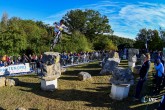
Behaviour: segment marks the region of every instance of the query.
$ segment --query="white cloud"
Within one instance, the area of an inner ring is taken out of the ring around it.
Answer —
[[[164,28],[165,28],[165,24],[164,26],[165,20],[165,15],[164,11],[165,9],[165,5],[146,3],[143,4],[141,3],[137,4],[127,5],[123,7],[122,7],[117,16],[119,17],[119,21],[123,21],[123,23],[121,23],[121,25],[124,24],[127,31],[121,31],[122,29],[119,24],[117,27],[119,30],[120,28],[119,32],[130,33],[131,31],[135,33],[134,34],[135,37],[139,29],[144,28],[158,29],[160,26]],[[112,23],[113,25],[113,22]],[[115,28],[116,30],[116,27]]]
[[[124,37],[135,38],[139,30],[143,28],[159,29],[159,27],[165,28],[165,4],[160,4],[144,2],[139,2],[135,4],[131,3],[121,2],[113,2],[106,0],[108,1],[103,1],[93,4],[86,5],[84,6],[78,7],[78,9],[93,9],[99,11],[102,15],[106,15],[109,18],[110,24],[116,35],[122,36]],[[69,9],[65,10],[60,13],[55,14],[48,17],[44,20],[50,23],[56,20],[57,20],[61,19],[63,15],[65,15],[67,11],[71,10],[72,9]]]

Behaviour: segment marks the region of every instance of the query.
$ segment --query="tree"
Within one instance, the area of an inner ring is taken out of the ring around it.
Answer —
[[[75,31],[71,36],[69,36],[65,34],[64,34],[62,38],[62,42],[54,48],[56,49],[54,50],[58,51],[63,52],[61,51],[74,52],[89,51],[93,50],[92,49],[92,47],[88,41],[86,37],[87,36],[85,36],[81,33],[79,31]]]
[[[8,35],[4,38],[4,44],[6,44],[2,46],[6,46],[8,48],[7,50],[7,54],[14,55],[18,55],[22,50],[26,49],[27,45],[26,46],[27,42],[26,36],[24,32],[24,31],[21,27],[21,19],[16,17],[12,17],[14,18],[9,19],[8,23],[8,27],[7,31]],[[5,47],[4,49],[6,49]]]
[[[94,50],[117,50],[117,46],[112,42],[113,41],[109,39],[108,36],[102,35],[100,35],[96,37],[93,45],[94,45]]]
[[[165,30],[164,30],[160,27],[159,31],[161,39],[164,41],[165,41]]]
[[[5,31],[6,31],[8,23],[8,15],[5,11],[2,16],[0,26],[1,26],[0,31],[4,32]]]
[[[160,52],[163,48],[163,39],[162,41],[160,35],[159,37],[159,32],[156,30],[151,31],[154,33],[152,35],[150,41],[148,44],[149,44],[149,49],[154,50],[160,50]]]
[[[162,42],[160,36],[159,37],[159,32],[157,30],[153,30],[149,29],[148,30],[146,29],[142,29],[138,31],[140,32],[137,34],[136,41],[134,46],[137,48],[141,49],[145,49],[145,45],[147,42],[148,46],[148,49],[151,50],[161,50],[162,46]]]
[[[72,10],[66,13],[64,17],[63,18],[65,21],[67,26],[69,27],[70,31],[74,31],[79,30],[77,31],[83,32],[84,30],[86,20],[87,22],[86,18],[86,14],[81,10],[77,9],[78,10]]]
[[[78,9],[76,10],[72,10],[68,12],[67,13],[63,18],[70,29],[72,31],[78,30],[79,31],[82,33],[91,41],[99,34],[102,34],[106,32],[107,33],[112,33],[112,30],[110,24],[109,26],[109,21],[107,17],[106,16],[102,16],[98,11],[92,10],[87,10],[83,11]]]
[[[109,39],[111,39],[114,44],[118,46],[118,49],[129,48],[133,47],[133,45],[135,42],[135,40],[127,38],[121,37],[114,35],[107,35]]]
[[[1,44],[4,40],[4,33],[6,33],[8,26],[8,14],[5,12],[4,12],[1,19],[0,24],[0,42]],[[2,51],[3,51],[1,46],[0,48],[1,50],[1,55],[3,53],[5,52],[3,52]]]

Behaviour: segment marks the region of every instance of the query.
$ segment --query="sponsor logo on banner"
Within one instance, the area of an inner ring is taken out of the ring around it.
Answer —
[[[18,73],[26,72],[30,72],[30,68],[29,63],[27,63],[23,64],[13,65],[8,66],[4,67],[6,66],[0,67],[0,75],[6,75],[7,74],[8,75]]]

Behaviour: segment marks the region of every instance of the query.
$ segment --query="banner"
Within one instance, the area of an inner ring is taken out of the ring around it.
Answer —
[[[27,63],[23,64],[13,65],[8,66],[4,67],[6,66],[0,67],[0,75],[8,75],[18,73],[26,72],[30,72],[30,68],[29,63]]]

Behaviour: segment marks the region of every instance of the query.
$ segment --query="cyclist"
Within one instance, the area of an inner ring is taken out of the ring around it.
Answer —
[[[55,45],[59,42],[61,37],[61,33],[64,29],[65,32],[67,28],[64,24],[64,20],[60,20],[60,22],[58,23],[55,22],[54,24],[55,26],[54,33],[55,31],[55,37],[52,44],[51,45],[51,51],[53,49]]]

